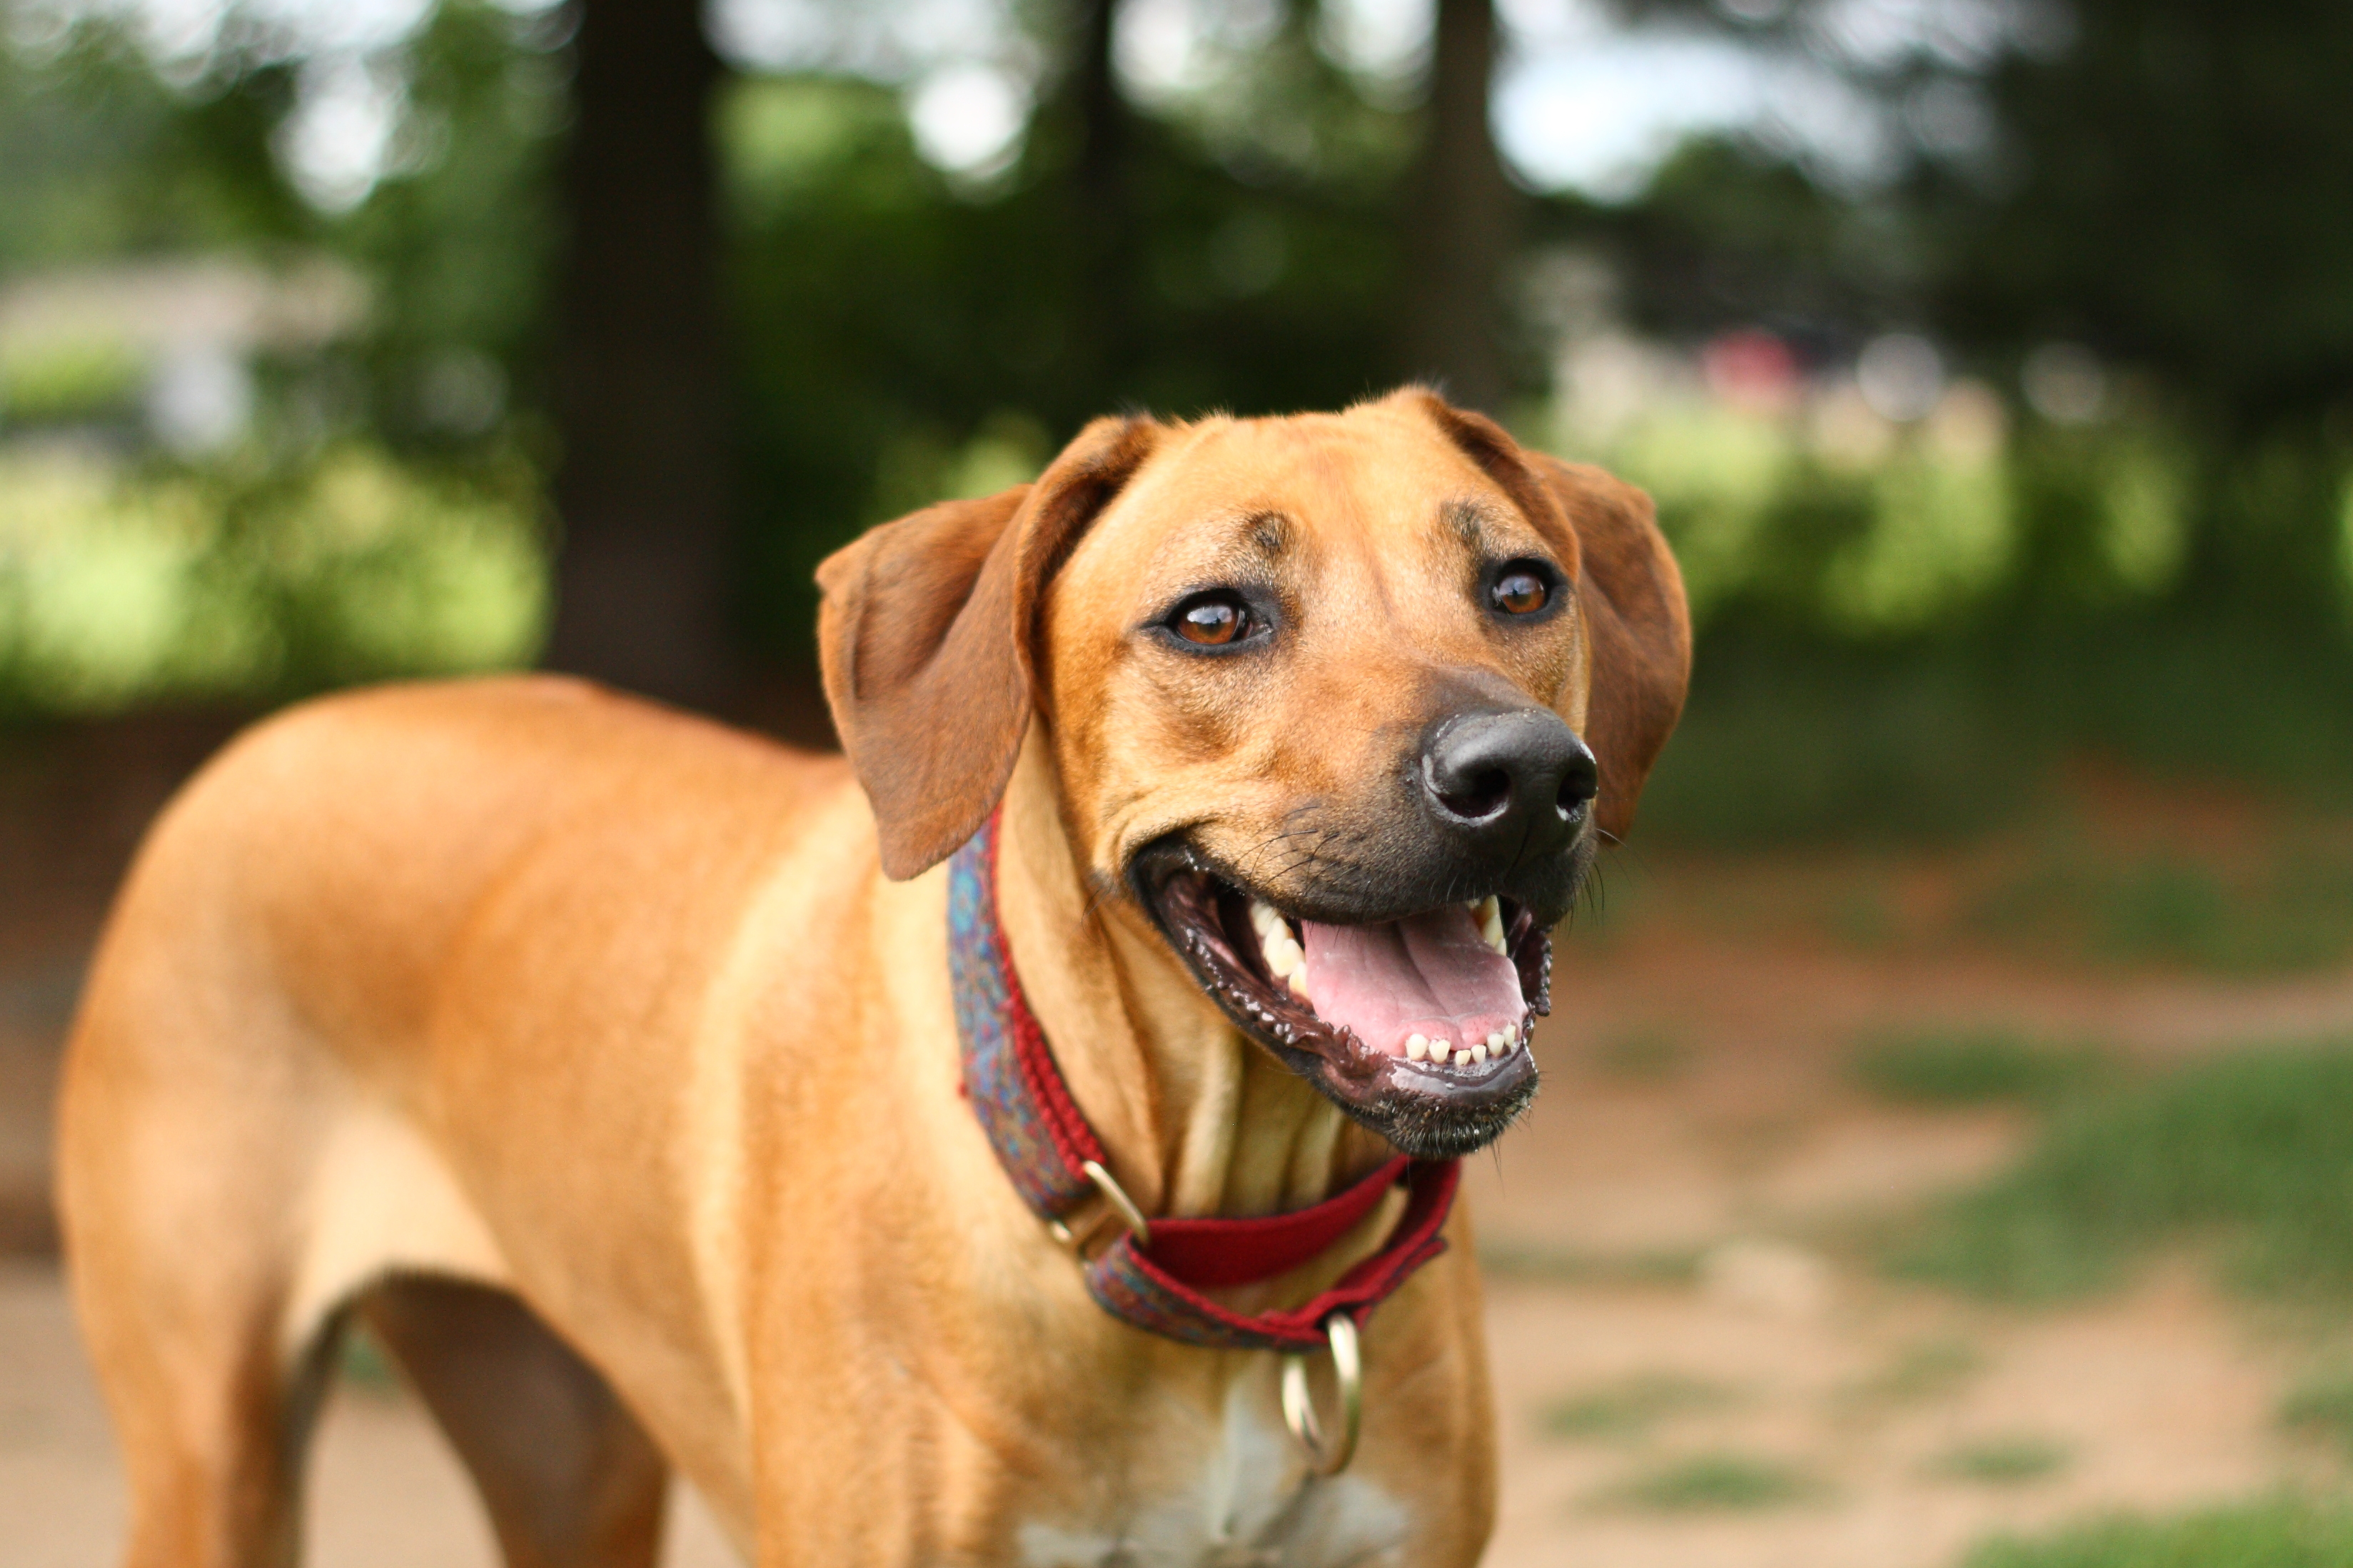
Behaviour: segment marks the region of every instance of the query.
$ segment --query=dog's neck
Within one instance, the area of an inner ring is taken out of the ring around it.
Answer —
[[[1077,1100],[1108,1149],[1114,1169],[1148,1211],[1188,1215],[1268,1214],[1314,1204],[1371,1169],[1394,1152],[1233,1027],[1128,897],[1102,897],[1090,886],[1068,839],[1050,751],[1042,725],[1033,726],[1006,793],[998,852],[999,912],[1018,974]],[[1029,960],[1050,951],[1054,963]]]

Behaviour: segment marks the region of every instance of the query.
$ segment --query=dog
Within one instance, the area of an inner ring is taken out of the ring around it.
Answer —
[[[1491,1529],[1497,1474],[1478,1280],[1451,1162],[1499,1137],[1536,1089],[1526,1030],[1546,1007],[1551,941],[1601,839],[1620,837],[1683,702],[1691,650],[1681,577],[1639,490],[1521,447],[1495,424],[1412,388],[1331,416],[1096,420],[1029,487],[934,506],[870,531],[821,566],[820,659],[845,757],[807,755],[576,680],[524,677],[390,687],[299,705],[233,742],[159,817],[111,913],[70,1042],[60,1109],[60,1203],[75,1301],[128,1468],[131,1568],[242,1568],[295,1561],[302,1448],[343,1326],[363,1321],[395,1357],[471,1473],[511,1565],[650,1564],[672,1470],[692,1482],[742,1555],[761,1564],[1471,1564]]]

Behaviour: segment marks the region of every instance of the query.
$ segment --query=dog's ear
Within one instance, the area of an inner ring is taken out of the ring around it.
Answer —
[[[950,855],[987,821],[1012,772],[1031,714],[1036,668],[1036,610],[1044,586],[1095,516],[1116,494],[1155,444],[1161,427],[1146,419],[1104,418],[1090,424],[1034,483],[978,500],[945,501],[872,530],[820,564],[819,646],[825,689],[836,727],[878,820],[882,868],[894,879],[915,876]]]
[[[1491,420],[1453,408],[1430,393],[1417,390],[1407,395],[1417,397],[1443,431],[1500,484],[1539,529],[1562,539],[1573,554],[1578,605],[1589,647],[1591,673],[1583,735],[1600,766],[1595,821],[1606,834],[1621,840],[1630,829],[1642,784],[1683,710],[1691,665],[1691,632],[1683,584],[1647,494],[1599,468],[1527,451]]]
[[[1536,453],[1525,458],[1566,513],[1579,542],[1578,599],[1592,654],[1586,738],[1601,767],[1596,824],[1620,840],[1630,831],[1642,784],[1680,717],[1686,695],[1692,659],[1692,633],[1681,572],[1660,530],[1649,495],[1599,468]]]

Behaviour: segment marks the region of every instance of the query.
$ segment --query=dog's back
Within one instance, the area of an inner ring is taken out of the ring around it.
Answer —
[[[294,1460],[337,1309],[362,1285],[398,1273],[506,1286],[514,1263],[477,1199],[485,1172],[454,1173],[439,1134],[466,1088],[468,1040],[497,1037],[507,1086],[519,1051],[544,1053],[543,1071],[521,1076],[544,1103],[497,1105],[497,1115],[564,1119],[578,1131],[516,1142],[577,1155],[563,1184],[610,1187],[532,1230],[526,1247],[614,1220],[618,1209],[691,1203],[657,1157],[683,1066],[670,1058],[696,1031],[575,1014],[598,995],[628,994],[642,1007],[693,1009],[757,879],[837,805],[861,815],[845,768],[567,680],[505,679],[364,692],[303,706],[246,734],[185,788],[149,836],[110,921],[69,1048],[59,1132],[61,1207],[81,1316],[133,1463],[178,1465],[176,1477],[135,1477],[134,1563],[239,1562],[257,1537],[291,1542]],[[388,1305],[384,1332],[419,1327],[428,1340],[498,1307],[412,1294]],[[533,1352],[578,1385],[569,1396],[627,1436],[628,1417],[553,1340]],[[688,1237],[686,1226],[632,1225],[636,1269],[682,1279],[693,1260],[643,1257],[645,1236]],[[687,1398],[725,1399],[709,1367],[665,1382]],[[636,1130],[637,1148],[587,1148],[591,1130]],[[498,952],[496,988],[469,984],[480,952]],[[431,1397],[432,1350],[403,1355]],[[640,1339],[693,1331],[637,1324]],[[494,1331],[532,1333],[521,1317]]]

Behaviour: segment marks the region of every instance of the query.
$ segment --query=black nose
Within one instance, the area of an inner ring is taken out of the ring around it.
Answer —
[[[1565,721],[1550,710],[1532,707],[1509,710],[1451,715],[1434,726],[1423,743],[1424,798],[1440,826],[1482,854],[1512,864],[1562,849],[1575,834],[1580,810],[1598,791],[1598,768],[1591,752]]]

